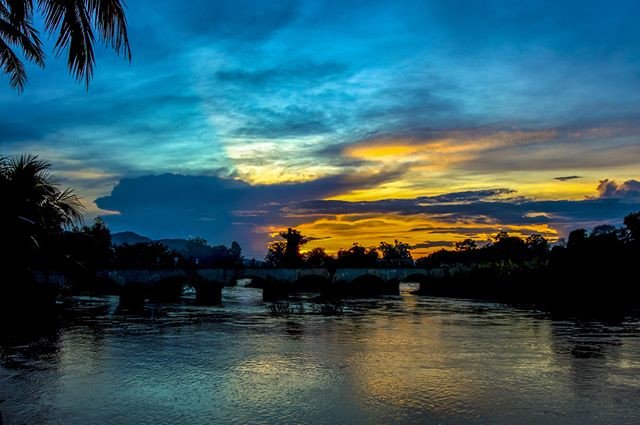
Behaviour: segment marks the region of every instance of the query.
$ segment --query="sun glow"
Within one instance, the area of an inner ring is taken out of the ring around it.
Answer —
[[[320,246],[333,255],[340,249],[348,249],[354,242],[364,246],[378,246],[381,241],[390,242],[397,239],[413,246],[412,253],[415,259],[442,248],[451,248],[454,242],[470,238],[480,243],[486,242],[502,230],[508,231],[511,235],[525,238],[534,233],[539,233],[553,241],[558,237],[557,231],[545,224],[508,224],[492,222],[485,217],[478,217],[478,221],[449,221],[423,215],[373,214],[343,214],[328,218],[324,217],[301,224],[295,227],[312,240],[304,248],[309,250]],[[276,227],[268,227],[262,230],[274,236],[282,228]]]

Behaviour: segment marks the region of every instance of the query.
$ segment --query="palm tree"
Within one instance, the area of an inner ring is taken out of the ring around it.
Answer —
[[[94,46],[96,35],[106,44],[130,61],[131,54],[127,32],[127,25],[123,0],[0,0],[0,66],[5,74],[8,74],[10,86],[21,92],[27,80],[26,70],[24,64],[14,49],[19,49],[27,60],[43,68],[45,55],[38,31],[34,25],[34,17],[36,13],[42,15],[45,30],[48,34],[56,36],[55,51],[57,56],[67,50],[67,63],[70,73],[78,80],[84,80],[87,88],[92,77],[95,63]]]
[[[0,210],[0,233],[3,239],[2,248],[5,259],[20,256],[21,261],[27,260],[26,256],[41,244],[42,239],[58,234],[63,228],[82,221],[83,205],[71,189],[61,189],[57,181],[50,173],[50,164],[31,155],[23,155],[18,157],[0,158],[0,196],[3,206]]]

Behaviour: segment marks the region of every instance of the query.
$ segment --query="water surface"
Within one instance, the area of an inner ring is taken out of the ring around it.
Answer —
[[[166,305],[149,305],[143,315],[120,315],[115,297],[75,298],[73,307],[57,324],[53,322],[46,333],[3,341],[0,360],[0,406],[5,424],[100,424],[323,423],[332,424],[363,423],[612,424],[640,424],[640,321],[632,317],[616,321],[554,320],[544,313],[489,303],[408,295],[348,302],[341,316],[314,315],[307,303],[305,313],[276,318],[268,313],[259,289],[224,288],[224,307],[196,307],[188,302]]]

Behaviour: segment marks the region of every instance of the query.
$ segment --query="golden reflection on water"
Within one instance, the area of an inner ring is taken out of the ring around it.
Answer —
[[[369,327],[369,333],[360,352],[353,359],[351,370],[354,386],[360,389],[368,401],[375,404],[391,405],[403,408],[419,408],[441,413],[456,410],[473,396],[473,389],[468,386],[472,382],[467,378],[470,371],[451,365],[446,356],[441,335],[441,329],[437,324],[438,319],[419,317],[411,321],[391,321],[387,318],[379,317]],[[404,296],[403,301],[409,311],[414,310],[417,305],[415,296]],[[415,340],[416,335],[420,335],[420,342],[416,345]]]
[[[403,289],[401,297],[348,301],[343,316],[325,316],[307,313],[280,317],[270,316],[255,291],[238,287],[228,289],[224,306],[205,310],[186,305],[160,306],[148,317],[117,316],[87,317],[87,323],[76,322],[30,352],[26,344],[5,352],[0,369],[0,398],[7,399],[1,406],[6,423],[130,424],[133,411],[138,423],[489,423],[640,423],[640,413],[631,401],[640,396],[640,328],[636,319],[618,323],[553,320],[539,313],[488,303],[418,297]]]

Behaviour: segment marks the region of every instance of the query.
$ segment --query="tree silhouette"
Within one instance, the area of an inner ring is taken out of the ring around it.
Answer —
[[[0,209],[0,231],[6,241],[1,245],[4,252],[3,258],[17,258],[21,261],[26,260],[36,251],[40,250],[44,242],[62,231],[64,226],[69,226],[81,222],[83,209],[79,199],[71,189],[62,189],[50,172],[50,164],[37,158],[37,156],[23,155],[23,156],[0,159],[0,197],[4,206]]]
[[[385,242],[381,242],[378,249],[382,254],[382,258],[386,263],[390,265],[395,264],[399,265],[409,263],[413,265],[412,257],[410,251],[412,247],[408,244],[395,240],[393,244],[390,244]]]
[[[112,249],[112,244],[111,233],[105,222],[100,218],[95,218],[93,226],[83,226],[80,232],[89,243],[85,245],[85,250],[78,255],[85,258],[85,264],[87,268],[95,270],[99,267],[104,267],[110,261],[113,254]]]
[[[532,256],[542,260],[547,254],[549,246],[548,242],[542,235],[538,234],[532,234],[525,239],[525,244],[527,248],[530,252]]]
[[[303,258],[307,266],[312,267],[327,267],[328,263],[334,261],[334,258],[327,254],[324,248],[317,247],[303,254]]]
[[[466,252],[471,251],[477,249],[477,245],[475,241],[473,239],[467,238],[462,241],[456,242],[454,243],[455,249],[456,251],[461,252]]]
[[[567,248],[570,249],[578,249],[584,246],[585,242],[587,239],[587,233],[586,229],[576,229],[570,232],[568,237]]]
[[[179,253],[173,250],[169,250],[167,246],[159,242],[141,242],[133,244],[124,244],[115,246],[114,250],[115,266],[121,268],[132,268],[143,267],[147,268],[162,267],[172,267],[176,265],[176,258],[179,262],[182,258]]]
[[[337,262],[340,267],[375,267],[377,264],[379,256],[375,247],[367,248],[355,243],[347,250],[339,250],[337,256]]]
[[[624,218],[624,224],[628,232],[631,242],[636,245],[640,245],[640,212],[635,212],[628,215]]]
[[[233,241],[229,249],[229,254],[233,260],[234,262],[238,262],[242,261],[242,249],[240,245],[237,241]]]
[[[607,224],[599,225],[594,227],[590,235],[590,239],[600,239],[605,240],[610,239],[614,239],[618,236],[616,234],[617,230],[615,226]]]
[[[500,231],[494,238],[493,244],[489,248],[496,261],[504,261],[509,260],[520,261],[526,257],[526,247],[525,242],[521,238],[514,236],[510,236],[506,231]]]
[[[279,234],[286,242],[286,249],[285,256],[292,258],[296,258],[300,256],[300,250],[303,245],[306,244],[307,240],[300,232],[292,228],[288,228],[286,232],[280,232]]]
[[[201,237],[193,237],[188,239],[185,245],[184,252],[185,258],[191,261],[195,264],[199,265],[203,265],[207,258],[212,256],[212,247],[208,245],[207,241]]]
[[[307,238],[302,235],[301,232],[288,227],[287,231],[280,232],[279,236],[285,240],[285,242],[272,242],[269,246],[267,256],[265,257],[265,261],[272,266],[283,267],[298,267],[303,265],[303,258],[300,252],[301,247],[307,242]]]
[[[269,266],[276,267],[281,266],[285,257],[286,247],[286,243],[281,241],[276,241],[269,244],[267,253],[265,257],[265,261]]]
[[[66,225],[81,221],[83,208],[78,198],[71,189],[60,189],[57,179],[50,174],[50,164],[32,155],[23,155],[16,157],[4,158],[0,159],[0,188],[3,198],[3,214],[11,214],[15,221],[34,223],[42,227],[50,229],[59,229],[61,225]]]
[[[45,56],[39,32],[35,25],[37,12],[41,15],[45,32],[56,37],[55,52],[58,56],[67,50],[67,65],[70,73],[78,80],[84,80],[87,88],[92,77],[95,64],[94,44],[96,36],[118,53],[123,53],[127,61],[131,59],[124,5],[121,0],[0,0],[0,65],[4,73],[8,75],[10,86],[21,92],[27,80],[26,67],[14,49],[20,49],[27,60],[43,68]]]

